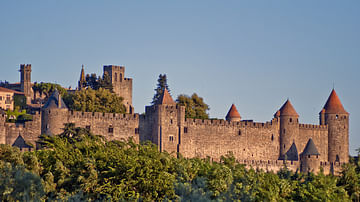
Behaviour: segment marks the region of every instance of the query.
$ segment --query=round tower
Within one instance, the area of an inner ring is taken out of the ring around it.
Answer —
[[[312,139],[310,138],[303,152],[300,156],[300,171],[303,172],[318,172],[320,167],[320,161],[319,156],[320,154],[317,149]]]
[[[280,154],[279,159],[283,159],[285,155],[297,138],[299,134],[299,125],[298,118],[299,116],[289,100],[287,100],[277,113],[278,115],[280,112]]]
[[[323,122],[328,126],[328,160],[331,162],[348,162],[349,158],[349,114],[344,108],[337,94],[334,89],[333,89],[323,109],[320,113],[320,123]],[[324,121],[321,120],[324,119]]]
[[[41,111],[41,132],[42,134],[53,135],[57,135],[63,132],[64,124],[68,122],[68,109],[64,102],[63,101],[60,94],[56,89],[52,95],[51,95]]]
[[[229,121],[240,121],[241,119],[241,117],[237,109],[236,108],[236,107],[233,103],[232,105],[228,112],[226,116],[226,120]]]

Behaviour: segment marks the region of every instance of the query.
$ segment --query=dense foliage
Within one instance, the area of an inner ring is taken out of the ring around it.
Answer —
[[[202,97],[200,97],[195,93],[193,93],[191,97],[187,95],[181,94],[183,95],[179,95],[176,101],[179,105],[185,106],[185,116],[186,118],[203,119],[207,119],[210,117],[209,116],[207,112],[209,110],[209,106],[205,103]]]
[[[40,96],[45,95],[46,98],[50,97],[50,96],[55,90],[56,89],[58,90],[62,97],[64,97],[68,94],[67,93],[66,89],[65,89],[58,84],[50,83],[46,83],[42,82],[40,83],[34,83],[33,87],[34,92],[39,92],[40,94]]]
[[[32,119],[32,115],[28,114],[27,114],[26,110],[20,110],[20,107],[18,106],[16,106],[14,110],[7,110],[6,115],[6,121],[9,122],[18,123],[22,123],[27,121],[31,121]]]
[[[138,200],[149,201],[176,200],[193,201],[301,201],[359,201],[359,191],[360,167],[358,162],[353,161],[344,167],[344,170],[339,177],[309,174],[294,173],[289,171],[285,168],[278,173],[266,172],[251,169],[247,170],[244,166],[237,163],[231,154],[223,157],[219,163],[212,162],[208,159],[188,159],[180,157],[176,158],[165,152],[160,153],[152,143],[136,144],[131,140],[125,142],[121,141],[106,141],[103,137],[94,135],[82,128],[75,128],[73,124],[67,124],[62,134],[52,137],[43,135],[40,139],[40,144],[44,149],[33,152],[21,152],[16,148],[6,145],[0,145],[0,200],[17,201],[54,199],[80,201],[107,200],[120,201],[118,200],[134,201]]]
[[[98,90],[94,90],[90,88],[77,91],[73,95],[69,95],[70,99],[64,99],[64,101],[71,110],[91,112],[97,112],[120,113],[126,113],[126,108],[123,102],[123,98],[118,96],[110,91],[106,89],[100,88]]]
[[[103,77],[97,77],[95,73],[89,74],[86,75],[86,81],[85,86],[88,87],[93,88],[91,89],[97,90],[101,88],[106,89],[112,92],[113,91],[113,87],[112,84],[111,79],[107,72],[104,72]]]
[[[155,90],[154,88],[155,92],[152,102],[151,103],[151,104],[155,104],[160,98],[160,97],[162,94],[165,88],[166,89],[167,89],[170,94],[170,90],[167,83],[167,79],[166,74],[160,74],[158,80],[157,80],[158,82],[157,87]]]

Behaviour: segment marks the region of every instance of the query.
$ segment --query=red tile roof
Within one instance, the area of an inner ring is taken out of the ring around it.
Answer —
[[[169,93],[167,89],[165,88],[157,103],[158,104],[176,104]]]
[[[280,116],[299,116],[293,106],[289,100],[288,99],[280,109],[279,112],[280,110]]]
[[[337,94],[334,89],[333,89],[323,109],[325,109],[325,113],[335,113],[344,114],[348,114],[348,113],[344,108]]]
[[[228,112],[226,116],[226,119],[231,118],[241,118],[241,117],[235,105],[233,104],[232,103],[231,107]]]

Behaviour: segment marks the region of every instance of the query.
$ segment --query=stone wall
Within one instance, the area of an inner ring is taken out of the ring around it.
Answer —
[[[41,117],[39,113],[37,113],[33,115],[33,121],[29,121],[24,123],[5,123],[5,127],[6,133],[5,143],[11,145],[15,142],[16,138],[20,135],[24,138],[24,140],[31,143],[35,148],[36,142],[41,133]]]
[[[209,120],[187,119],[182,130],[180,149],[181,154],[186,157],[198,157],[202,158],[209,156],[214,160],[219,160],[222,155],[226,155],[228,152],[232,152],[237,159],[268,160],[277,160],[279,156],[279,143],[280,139],[279,134],[279,124],[274,118],[271,122],[263,123],[258,123],[242,121],[243,122],[230,122],[222,120]]]
[[[303,152],[307,143],[310,138],[312,138],[317,149],[320,154],[319,159],[321,161],[328,161],[328,129],[327,125],[319,125],[303,124],[299,124],[299,135],[295,138],[295,142],[299,153],[299,155]]]
[[[135,140],[135,142],[139,143],[139,114],[117,114],[109,113],[89,112],[69,111],[68,120],[69,123],[75,123],[75,126],[78,127],[88,128],[92,133],[97,135],[101,135],[105,137],[109,140],[126,140],[131,137]]]

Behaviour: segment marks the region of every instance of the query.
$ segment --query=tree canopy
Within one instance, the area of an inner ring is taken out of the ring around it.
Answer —
[[[185,106],[185,116],[186,118],[203,119],[208,119],[209,117],[208,113],[206,112],[209,110],[209,106],[205,103],[202,97],[200,97],[195,93],[194,93],[190,96],[183,94],[179,95],[176,101],[179,105]]]
[[[50,97],[51,94],[57,89],[61,95],[63,97],[67,95],[67,90],[62,87],[58,84],[50,83],[46,83],[42,82],[40,83],[34,83],[33,87],[32,87],[34,91],[36,91],[40,93],[40,95],[44,94],[46,98]]]
[[[98,90],[94,90],[90,88],[78,91],[77,91],[71,97],[70,101],[66,101],[64,100],[70,109],[78,111],[95,112],[121,113],[126,113],[126,107],[122,102],[123,98],[118,96],[110,91],[106,89],[100,88]]]
[[[155,92],[152,102],[151,103],[151,104],[155,104],[160,98],[160,97],[162,94],[165,88],[167,89],[170,94],[170,90],[167,83],[167,78],[166,74],[160,74],[158,79],[157,87],[155,90],[154,88]]]
[[[95,73],[89,74],[86,75],[86,81],[85,86],[89,87],[95,90],[97,90],[101,88],[106,89],[112,92],[113,91],[113,87],[112,84],[111,79],[107,72],[104,72],[103,76],[101,77],[97,77]]]
[[[37,201],[41,200],[82,201],[107,200],[116,201],[161,201],[165,200],[188,201],[331,201],[359,201],[359,193],[360,165],[358,159],[352,159],[349,164],[345,165],[339,176],[335,176],[320,174],[292,172],[285,167],[277,173],[251,169],[246,169],[244,165],[238,164],[231,153],[222,157],[220,162],[212,162],[209,158],[205,159],[194,158],[188,159],[182,157],[176,158],[165,152],[159,152],[156,146],[148,142],[141,144],[135,144],[131,139],[127,141],[107,141],[101,136],[93,135],[88,129],[78,128],[73,124],[65,124],[64,132],[56,136],[41,135],[39,142],[43,149],[31,152],[20,152],[18,148],[0,144],[0,201]]]

